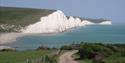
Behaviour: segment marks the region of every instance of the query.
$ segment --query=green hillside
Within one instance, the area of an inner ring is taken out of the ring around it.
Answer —
[[[35,23],[35,22],[40,20],[38,19],[43,16],[45,16],[53,12],[54,10],[41,9],[37,9],[25,8],[21,8],[7,7],[0,7],[0,24],[6,24],[19,25],[24,26]]]
[[[0,26],[1,24],[0,28],[0,32],[6,32],[17,31],[19,27],[19,29],[22,27],[24,27],[30,24],[32,24],[40,20],[40,17],[45,16],[55,11],[55,10],[41,9],[37,9],[27,8],[23,8],[9,7],[0,7]],[[4,29],[1,27],[7,28],[3,30]],[[14,29],[17,28],[16,30]],[[13,25],[15,26],[12,26]]]

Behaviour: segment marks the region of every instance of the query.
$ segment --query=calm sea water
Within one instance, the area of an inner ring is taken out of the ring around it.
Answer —
[[[17,47],[19,49],[33,49],[38,47],[39,46],[44,46],[55,47],[59,47],[63,45],[75,43],[85,42],[89,42],[96,43],[94,42],[105,43],[120,43],[125,44],[125,25],[90,25],[92,26],[88,25],[90,26],[81,27],[74,30],[70,30],[66,32],[59,33],[53,34],[46,34],[48,35],[44,34],[44,35],[42,34],[30,35],[22,37],[17,39],[17,41],[11,44],[8,44],[8,46]]]

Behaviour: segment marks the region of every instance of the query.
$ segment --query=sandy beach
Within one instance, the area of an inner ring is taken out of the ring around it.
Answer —
[[[18,39],[17,38],[24,36],[24,34],[20,33],[4,33],[0,34],[0,44],[3,45],[1,44],[6,44],[14,42]]]

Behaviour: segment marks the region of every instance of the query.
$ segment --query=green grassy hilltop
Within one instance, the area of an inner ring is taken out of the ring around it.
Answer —
[[[9,7],[0,7],[0,26],[1,24],[0,28],[0,32],[17,32],[17,30],[18,30],[22,27],[24,27],[30,24],[32,24],[40,20],[40,17],[49,15],[51,13],[55,11],[55,10],[41,9],[37,9],[27,8],[23,8]],[[5,28],[2,28],[3,27]]]
[[[53,12],[54,12],[54,10],[42,9],[38,9],[24,8],[9,7],[0,7],[0,24],[6,24],[19,25],[24,26],[35,23],[36,22],[40,20],[40,17],[45,16]]]

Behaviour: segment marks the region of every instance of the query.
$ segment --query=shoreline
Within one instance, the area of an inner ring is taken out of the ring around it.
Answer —
[[[5,33],[0,33],[0,45],[3,45],[12,43],[16,42],[17,38],[19,38],[25,36],[36,36],[40,35],[45,36],[49,36],[58,34],[62,33],[63,34],[64,33],[73,31],[74,29],[78,29],[78,27],[74,28],[72,28],[61,32],[57,32],[47,33],[19,33],[15,32]],[[80,28],[80,27],[79,26],[79,28]]]
[[[0,45],[8,44],[11,43],[15,42],[17,39],[18,38],[24,36],[24,34],[20,33],[3,33],[1,34],[0,35]]]
[[[66,32],[71,32],[74,30],[70,30],[65,32],[51,33],[6,33],[0,34],[0,46],[5,45],[11,44],[18,41],[17,40],[17,39],[22,37],[26,37],[25,36],[27,37],[28,36],[46,36],[44,37],[49,36],[54,36],[59,34],[63,35],[62,34],[68,33]],[[117,42],[103,41],[81,41],[79,42],[93,43],[97,43],[110,44],[125,44],[123,40],[123,42]],[[79,43],[78,41],[77,43]],[[76,42],[75,41],[75,43],[76,43]]]
[[[25,36],[36,36],[40,35],[44,36],[55,35],[60,33],[62,32],[59,32],[55,33],[57,32],[53,33],[16,33],[12,32],[14,33],[1,33],[0,36],[0,45],[4,45],[16,42],[18,38]],[[64,33],[64,32],[63,31],[63,33]]]

